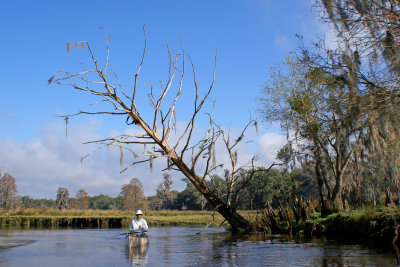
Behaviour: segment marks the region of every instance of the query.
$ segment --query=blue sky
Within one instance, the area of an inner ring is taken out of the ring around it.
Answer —
[[[186,53],[190,55],[196,66],[196,73],[201,88],[207,88],[212,76],[214,55],[217,49],[218,57],[215,88],[211,97],[216,103],[214,119],[226,127],[234,128],[243,126],[249,117],[249,111],[256,117],[256,98],[268,77],[267,68],[284,58],[298,44],[294,34],[302,34],[307,42],[322,35],[324,29],[311,9],[310,0],[293,1],[289,0],[206,1],[138,1],[134,0],[108,1],[2,1],[0,12],[1,37],[0,86],[0,166],[15,177],[20,194],[54,199],[58,186],[67,186],[73,196],[81,187],[92,195],[102,193],[115,196],[119,193],[121,186],[135,176],[142,180],[146,195],[154,194],[156,186],[163,178],[159,172],[150,173],[145,165],[119,175],[118,153],[110,152],[97,155],[80,164],[80,158],[91,150],[81,142],[127,130],[123,121],[101,117],[94,118],[82,117],[71,120],[70,127],[71,135],[66,141],[63,121],[54,115],[71,114],[88,106],[94,100],[90,96],[76,92],[69,88],[54,85],[48,86],[46,81],[58,70],[80,70],[80,63],[89,64],[87,51],[73,50],[67,55],[66,42],[88,41],[101,62],[105,52],[105,41],[101,26],[111,35],[110,68],[117,72],[126,88],[130,86],[140,60],[143,47],[143,37],[142,26],[146,24],[147,44],[147,53],[139,83],[140,94],[147,95],[148,84],[158,85],[161,80],[166,80],[168,67],[166,43],[173,51],[178,48],[178,36],[182,39]],[[258,151],[265,164],[272,161],[274,152],[283,142],[276,127],[261,126],[261,132],[257,139]],[[188,88],[178,111],[178,120],[185,121],[186,110],[191,108],[191,80],[186,78],[183,91]],[[184,187],[177,173],[175,187],[180,190]],[[148,103],[141,103],[146,110]]]

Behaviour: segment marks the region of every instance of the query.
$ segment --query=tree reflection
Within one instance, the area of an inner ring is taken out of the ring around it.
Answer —
[[[246,243],[248,244],[252,243],[263,242],[272,237],[268,236],[262,233],[257,233],[255,234],[247,234],[245,235],[241,234],[237,234],[223,235],[225,238],[213,240],[212,246],[211,253],[212,254],[209,259],[211,262],[209,263],[216,262],[229,262],[231,265],[236,266],[242,265],[241,254],[242,253],[239,247]],[[247,264],[251,264],[249,261]]]

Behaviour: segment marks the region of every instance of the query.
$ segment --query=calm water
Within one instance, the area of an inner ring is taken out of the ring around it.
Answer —
[[[149,230],[150,241],[147,247],[129,249],[127,238],[117,235],[125,231],[120,229],[76,229],[54,230],[7,230],[0,231],[0,237],[5,237],[34,240],[36,242],[13,248],[0,250],[0,266],[146,266],[396,266],[396,261],[394,253],[390,251],[380,251],[367,249],[358,245],[341,245],[334,242],[318,239],[307,241],[294,241],[284,236],[278,236],[266,237],[262,235],[233,236],[222,229],[210,228],[199,234],[200,228],[176,227],[154,227]]]

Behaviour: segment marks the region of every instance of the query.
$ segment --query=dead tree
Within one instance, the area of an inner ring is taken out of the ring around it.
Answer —
[[[115,137],[88,142],[98,144],[100,148],[114,146],[121,150],[121,167],[123,163],[124,153],[130,153],[133,160],[124,170],[139,163],[149,162],[151,169],[155,158],[166,158],[166,170],[174,169],[182,172],[202,194],[214,209],[220,213],[229,223],[234,231],[251,229],[251,224],[238,213],[230,204],[230,198],[234,195],[235,175],[242,169],[251,168],[254,158],[248,163],[236,168],[238,152],[235,148],[244,139],[245,131],[249,125],[256,124],[252,119],[239,137],[229,145],[229,135],[212,120],[212,112],[209,113],[209,125],[201,139],[194,136],[195,122],[209,97],[214,85],[215,75],[216,58],[211,83],[202,96],[197,81],[195,67],[190,57],[186,55],[182,43],[174,55],[168,48],[169,62],[169,76],[167,82],[161,85],[156,95],[151,85],[148,94],[149,102],[153,110],[153,115],[150,120],[143,117],[136,98],[139,90],[139,75],[146,55],[146,35],[144,30],[144,48],[140,63],[133,81],[133,87],[129,92],[124,89],[117,74],[109,75],[108,62],[111,36],[105,35],[107,46],[104,66],[100,66],[88,42],[71,43],[75,46],[87,47],[91,58],[92,69],[88,70],[84,68],[81,72],[75,73],[67,71],[60,71],[50,78],[49,84],[53,83],[68,85],[79,91],[86,92],[98,98],[97,104],[105,102],[111,105],[111,109],[91,112],[85,111],[63,116],[68,124],[69,117],[84,114],[94,115],[107,114],[122,117],[127,124],[140,128],[143,132],[136,135],[123,134]],[[219,168],[223,168],[223,164],[216,164],[215,145],[222,135],[226,145],[227,155],[231,160],[232,164],[231,176],[228,180],[228,201],[224,201],[210,190],[205,181]],[[183,86],[183,80],[186,69],[186,61],[188,61],[193,77],[194,93],[193,108],[190,118],[182,132],[170,138],[177,131],[176,122],[176,105],[181,94]],[[140,153],[137,145],[141,145],[145,148]],[[173,83],[175,76],[179,80],[178,84]],[[170,104],[165,104],[170,98]]]

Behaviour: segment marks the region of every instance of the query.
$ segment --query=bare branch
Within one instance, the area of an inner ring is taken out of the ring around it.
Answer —
[[[104,70],[104,76],[106,75],[107,69],[109,58],[109,51],[111,39],[111,33],[110,35],[108,39],[107,40],[107,35],[105,30],[102,26],[101,28],[103,29],[106,43],[107,44],[106,55],[106,60]],[[115,94],[115,91],[114,92]]]
[[[140,63],[137,71],[135,75],[134,82],[134,86],[132,99],[131,103],[132,103],[131,107],[131,111],[137,113],[137,109],[136,107],[135,100],[137,85],[137,79],[144,61],[146,51],[147,43],[146,33],[145,29],[145,25],[143,26],[144,40],[144,47],[142,57],[142,59]]]

